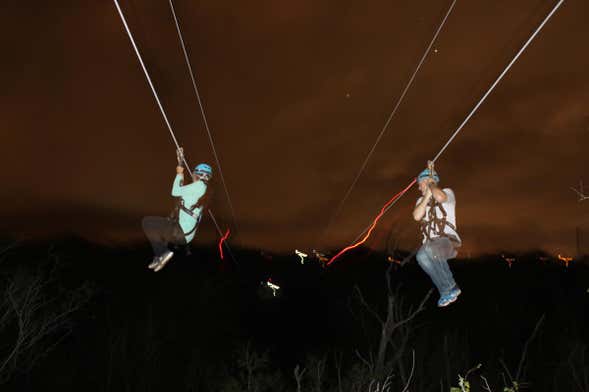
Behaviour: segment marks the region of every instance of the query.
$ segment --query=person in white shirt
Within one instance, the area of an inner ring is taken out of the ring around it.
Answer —
[[[154,253],[154,258],[148,267],[156,272],[160,271],[173,256],[174,252],[170,249],[170,245],[175,247],[189,244],[193,239],[202,215],[204,197],[207,191],[208,183],[212,176],[212,169],[208,164],[200,163],[194,170],[194,182],[183,186],[184,175],[183,174],[184,168],[179,164],[176,169],[176,176],[174,180],[171,195],[179,199],[177,216],[173,218],[150,216],[144,218],[142,223],[143,229],[152,246]]]
[[[437,305],[443,307],[453,303],[462,292],[457,285],[448,264],[447,260],[457,256],[457,248],[461,246],[461,240],[457,231],[455,210],[456,202],[454,192],[449,188],[441,189],[438,185],[440,178],[433,168],[433,164],[430,161],[428,169],[423,170],[417,178],[418,185],[422,195],[417,201],[413,213],[413,218],[420,223],[422,238],[422,245],[417,253],[416,257],[419,265],[429,276],[436,287],[440,295]]]

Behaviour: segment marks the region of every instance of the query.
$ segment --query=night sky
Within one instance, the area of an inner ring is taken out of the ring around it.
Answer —
[[[175,0],[176,6],[235,210],[241,245],[277,251],[314,248],[324,227],[352,181],[451,1],[295,1],[265,0],[249,2]],[[3,57],[0,67],[2,131],[0,232],[26,238],[73,233],[103,242],[116,243],[143,238],[140,225],[142,215],[166,215],[172,207],[170,192],[175,166],[174,147],[112,1],[74,1],[26,2],[5,0],[0,8]],[[585,228],[584,249],[589,248],[589,202],[579,203],[571,189],[583,176],[589,188],[589,56],[587,52],[589,1],[571,0],[564,4],[437,163],[443,186],[453,187],[457,197],[457,217],[465,253],[541,248],[552,253],[575,251],[575,226]],[[402,189],[433,157],[557,1],[521,0],[459,1],[410,90],[339,217],[320,246],[333,249],[354,240],[388,198]],[[120,0],[176,133],[192,164],[213,159],[166,0]],[[418,194],[415,188],[387,214],[369,245],[382,250],[392,226],[407,249],[418,244],[417,228],[409,213]],[[224,228],[232,222],[222,186],[217,182],[212,209]],[[212,242],[217,234],[206,221],[198,235],[200,242]]]

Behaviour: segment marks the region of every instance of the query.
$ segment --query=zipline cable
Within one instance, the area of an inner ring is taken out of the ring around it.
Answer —
[[[139,61],[145,75],[154,97],[157,103],[170,134],[175,145],[177,150],[179,150],[180,146],[177,140],[169,120],[154,86],[150,76],[144,63],[142,57],[133,37],[123,13],[118,2],[118,0],[114,0],[115,5],[131,42]],[[184,164],[191,175],[193,177],[192,171],[189,166],[185,158],[182,154],[182,159]]]
[[[413,83],[414,80],[430,51],[445,23],[453,9],[457,0],[453,0],[450,6],[420,60],[418,64],[399,97],[392,111],[388,117],[384,125],[367,155],[354,179],[335,211],[330,218],[322,235],[321,238],[324,238],[332,225],[334,220],[338,217],[345,203],[349,197],[366,167],[369,160],[387,129]]]
[[[179,23],[172,0],[169,0],[169,3],[176,28],[182,48],[184,56],[190,75],[192,84],[198,103],[209,141],[219,172],[220,177],[223,185],[232,216],[234,226],[237,232],[236,217],[232,201],[230,197],[229,193],[222,170],[219,158],[217,153],[204,108],[196,82],[192,67],[189,58]]]
[[[552,16],[562,4],[565,0],[560,0],[531,36],[526,42],[493,84],[480,100],[450,138],[434,158],[431,162],[435,162],[441,155],[462,129],[479,107],[486,99],[489,94],[493,91],[496,86],[523,52]]]
[[[529,45],[544,26],[557,10],[563,4],[564,0],[560,0],[533,33],[499,76],[459,126],[435,157],[432,162],[436,161],[450,144],[461,130],[482,104],[515,62]],[[388,211],[416,182],[415,178],[401,194],[387,202],[377,217],[354,241],[353,245],[347,247],[329,260],[328,265],[332,263],[346,251],[354,248],[360,245],[366,241],[382,215]],[[358,240],[364,236],[364,237],[359,243]],[[364,235],[368,230],[368,233],[365,237]]]
[[[147,70],[129,27],[123,13],[117,0],[113,0],[117,9],[126,31],[128,35],[148,82],[151,88],[154,97],[157,103],[177,150],[180,150],[180,146],[176,138],[169,120],[159,98],[150,76]],[[220,236],[223,238],[224,234],[218,225],[211,210],[207,209],[211,217]],[[184,154],[182,154],[182,160],[193,180],[195,179],[191,169],[186,160]],[[233,260],[237,263],[236,259],[233,256],[227,244],[226,245]]]

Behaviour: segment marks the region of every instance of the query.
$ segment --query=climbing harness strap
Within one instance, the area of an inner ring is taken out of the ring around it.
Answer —
[[[460,242],[456,236],[446,233],[445,230],[446,226],[450,227],[455,232],[457,232],[455,225],[447,221],[447,213],[440,202],[438,202],[432,197],[428,204],[425,214],[420,223],[420,231],[426,240],[431,240],[436,237],[446,237],[453,241],[458,243]],[[440,210],[442,216],[438,217],[436,208]]]
[[[194,211],[198,206],[198,202],[193,206],[191,208],[187,208],[184,204],[182,200],[178,206],[180,209],[196,220],[194,228],[187,233],[184,233],[185,236],[189,236],[195,232],[200,222],[202,215],[203,214],[195,214]]]

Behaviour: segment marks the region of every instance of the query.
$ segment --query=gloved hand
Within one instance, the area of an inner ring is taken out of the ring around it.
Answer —
[[[433,175],[434,171],[434,162],[432,161],[428,161],[427,164],[427,166],[430,171],[431,175]]]
[[[181,147],[179,147],[176,152],[177,154],[177,158],[178,166],[182,166],[183,165],[184,157],[183,148]]]

